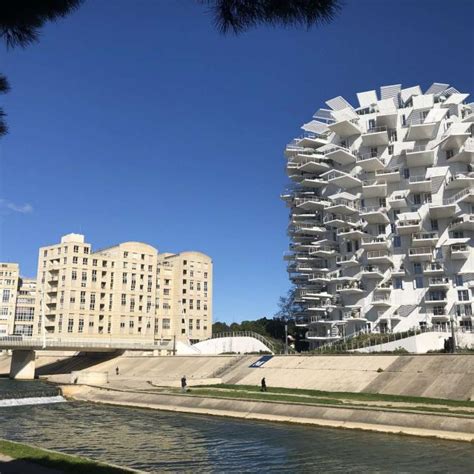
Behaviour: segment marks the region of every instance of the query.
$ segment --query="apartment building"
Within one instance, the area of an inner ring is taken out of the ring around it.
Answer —
[[[48,337],[79,338],[113,338],[123,340],[164,341],[179,340],[192,343],[211,337],[212,329],[212,259],[205,254],[193,251],[178,253],[159,253],[155,247],[139,242],[127,242],[108,248],[94,251],[82,234],[69,234],[62,237],[60,243],[39,248],[37,279],[26,279],[19,277],[19,264],[0,264],[0,293],[2,300],[0,307],[0,335],[41,335],[45,333]]]
[[[434,83],[423,93],[419,86],[404,88],[400,85],[382,86],[379,93],[374,90],[358,93],[358,106],[354,106],[341,96],[328,100],[327,107],[318,110],[311,121],[302,126],[304,133],[286,147],[287,171],[293,185],[282,196],[290,209],[289,236],[291,240],[290,250],[285,257],[291,282],[295,285],[299,310],[295,317],[298,325],[307,329],[306,338],[313,347],[363,332],[387,332],[434,326],[447,329],[452,325],[470,331],[473,325],[472,308],[474,297],[474,103],[467,103],[468,95],[446,84]]]

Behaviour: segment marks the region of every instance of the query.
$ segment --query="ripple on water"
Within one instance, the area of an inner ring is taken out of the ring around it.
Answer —
[[[74,402],[63,404],[0,408],[0,437],[27,442],[48,448],[154,472],[173,471],[196,472],[332,472],[337,473],[382,472],[445,472],[474,473],[474,455],[470,444],[362,432],[288,425],[213,417],[172,413],[121,407],[104,406]]]

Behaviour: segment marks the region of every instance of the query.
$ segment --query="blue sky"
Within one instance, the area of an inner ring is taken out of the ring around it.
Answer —
[[[299,127],[328,99],[340,94],[353,101],[356,92],[398,83],[427,87],[433,82],[446,82],[465,92],[473,90],[473,32],[474,1],[442,1],[350,1],[333,24],[310,30],[259,28],[236,37],[217,34],[205,9],[192,0],[167,1],[87,0],[77,13],[43,30],[41,42],[24,50],[0,51],[0,69],[8,75],[13,91],[3,98],[11,133],[0,141],[0,261],[18,261],[25,276],[36,274],[37,247],[54,243],[65,233],[81,232],[95,249],[129,240],[145,241],[164,251],[200,250],[214,257],[214,319],[232,322],[274,314],[279,296],[287,291],[289,284],[282,256],[288,245],[286,234],[288,212],[279,196],[286,185],[283,152],[285,144],[300,133]]]

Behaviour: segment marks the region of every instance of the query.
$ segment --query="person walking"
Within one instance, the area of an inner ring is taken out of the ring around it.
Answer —
[[[181,379],[181,392],[184,393],[186,392],[187,383],[186,378],[184,375]]]
[[[265,377],[263,377],[261,381],[261,391],[263,392],[267,392],[267,389]]]

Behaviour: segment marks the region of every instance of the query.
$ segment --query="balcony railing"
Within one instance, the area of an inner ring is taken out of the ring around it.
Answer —
[[[362,244],[382,243],[386,243],[387,241],[387,237],[385,236],[377,236],[375,237],[363,237],[362,240]]]
[[[391,255],[389,251],[385,250],[379,250],[375,251],[371,251],[367,253],[367,258],[369,259],[385,257],[391,258]]]
[[[360,209],[360,206],[356,203],[353,201],[347,199],[341,198],[337,198],[332,200],[332,204],[330,207],[336,206],[339,205],[343,205],[349,207],[353,209],[358,210]]]
[[[426,151],[434,151],[431,149],[427,147],[429,146],[425,145],[416,145],[418,146],[414,146],[412,149],[408,149],[407,148],[406,153],[414,153]]]
[[[451,228],[459,224],[469,222],[474,222],[474,214],[467,214],[469,215],[464,215],[460,217],[455,219],[449,224],[449,228]]]
[[[423,266],[425,272],[433,272],[444,271],[444,267],[442,264],[438,263],[428,263]]]
[[[449,278],[447,277],[431,277],[433,278],[429,278],[429,285],[445,285],[449,284]]]
[[[469,246],[466,244],[454,244],[452,245],[451,246],[451,251],[452,253],[461,252],[459,253],[469,252]]]
[[[360,219],[356,217],[348,216],[340,214],[328,214],[324,216],[323,221],[325,223],[336,220],[340,220],[348,222],[355,223],[359,222]]]
[[[429,240],[438,239],[439,237],[438,233],[436,232],[428,232],[426,233],[419,233],[413,234],[413,240]]]
[[[467,188],[457,193],[451,197],[446,199],[443,199],[443,204],[446,205],[453,204],[465,196],[470,195],[470,194],[474,195],[474,188]]]
[[[376,212],[385,213],[387,212],[387,207],[383,206],[370,206],[368,207],[361,207],[360,211],[362,215],[363,214],[372,213]]]
[[[406,227],[413,226],[417,226],[420,224],[421,220],[422,219],[410,219],[408,220],[400,220],[396,221],[396,225],[399,227]]]
[[[372,127],[367,129],[364,133],[367,134],[377,133],[387,131],[387,127],[385,126],[379,126],[377,127]]]
[[[426,182],[431,180],[431,178],[428,178],[424,176],[411,176],[409,179],[409,184],[412,184],[422,182]]]
[[[377,159],[381,161],[383,164],[385,161],[384,157],[378,156],[378,153],[374,153],[370,152],[368,153],[364,153],[358,154],[356,158],[358,162],[363,161],[365,161],[371,159]]]
[[[429,247],[418,247],[414,248],[409,248],[409,254],[410,256],[415,255],[423,255],[432,254],[433,252],[433,248]]]

